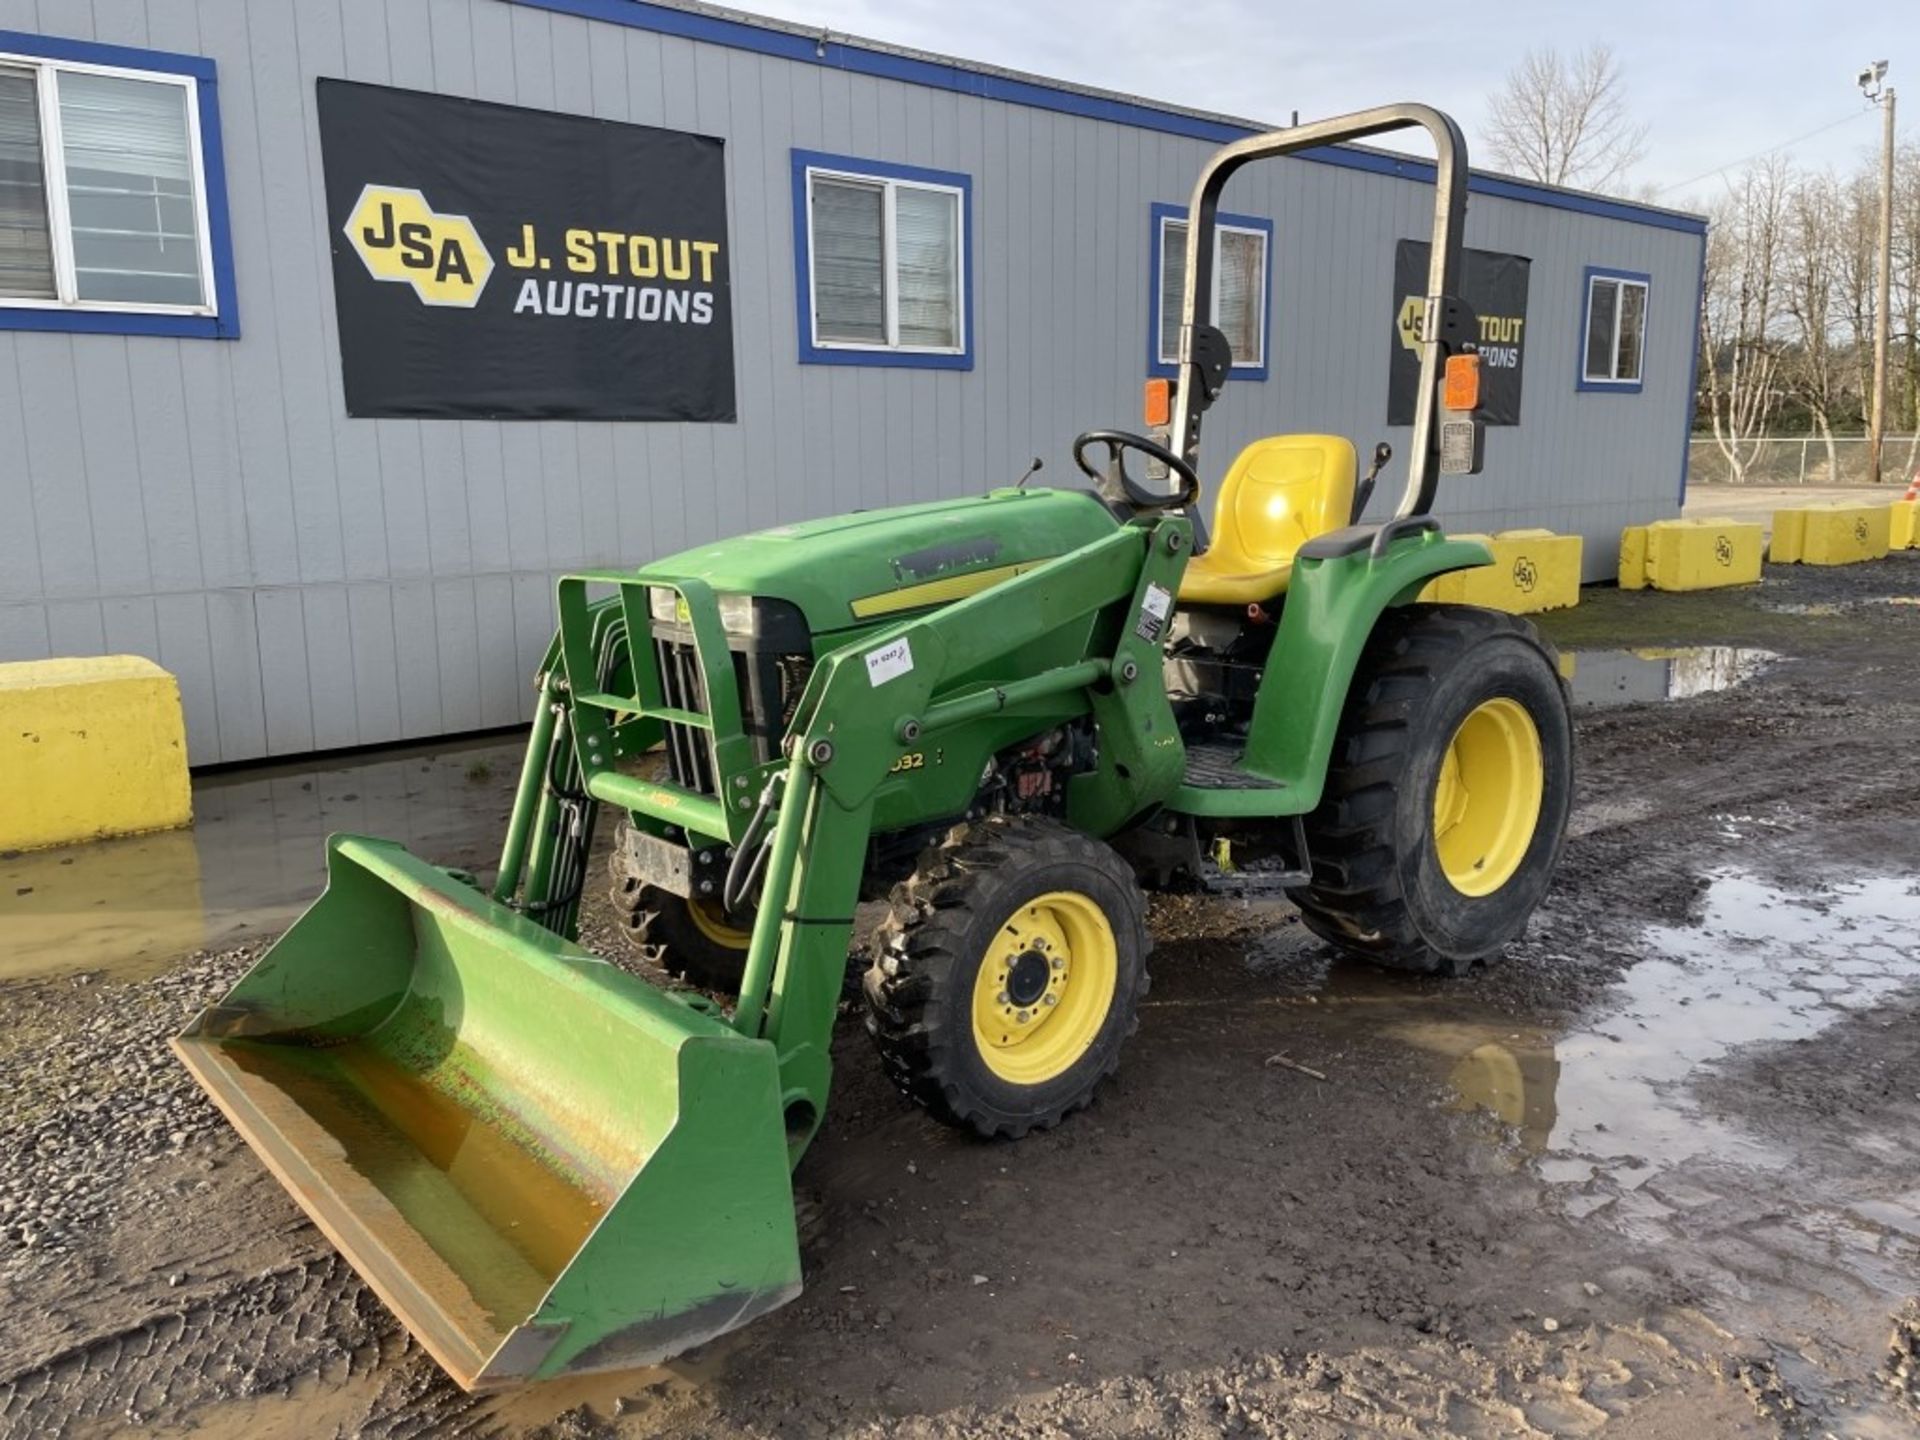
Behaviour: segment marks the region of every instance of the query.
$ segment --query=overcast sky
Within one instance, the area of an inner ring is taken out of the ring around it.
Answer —
[[[1663,188],[1661,204],[1705,200],[1719,180],[1695,178],[1825,125],[1837,125],[1789,147],[1807,165],[1848,167],[1869,154],[1879,134],[1853,78],[1868,60],[1889,59],[1889,81],[1902,91],[1900,137],[1920,137],[1920,0],[1507,0],[1503,3],[1394,3],[1389,0],[921,0],[733,0],[744,8],[801,23],[1191,106],[1284,123],[1296,109],[1307,120],[1388,100],[1427,100],[1456,115],[1473,147],[1484,119],[1486,98],[1526,48],[1547,43],[1570,51],[1598,38],[1611,42],[1621,62],[1631,98],[1649,129],[1648,154],[1633,178]]]

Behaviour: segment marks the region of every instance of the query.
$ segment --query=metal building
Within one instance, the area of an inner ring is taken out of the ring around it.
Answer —
[[[1009,484],[1043,455],[1046,481],[1073,484],[1068,442],[1089,427],[1138,428],[1141,380],[1162,367],[1161,293],[1176,286],[1181,208],[1203,156],[1247,123],[699,6],[612,0],[141,0],[92,7],[0,0],[0,661],[124,651],[151,657],[180,676],[195,764],[479,730],[525,718],[558,572],[644,559],[744,528]],[[1620,526],[1675,514],[1683,479],[1706,224],[1699,217],[1476,174],[1467,233],[1495,405],[1484,475],[1446,482],[1438,512],[1456,530],[1541,525],[1585,536],[1589,579],[1610,573]],[[1395,277],[1431,215],[1430,167],[1382,152],[1343,149],[1251,169],[1230,188],[1217,303],[1240,363],[1208,426],[1215,477],[1247,439],[1281,430],[1405,443],[1391,394],[1409,295]]]

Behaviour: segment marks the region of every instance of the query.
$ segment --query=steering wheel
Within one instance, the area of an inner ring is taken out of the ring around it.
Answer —
[[[1093,430],[1081,434],[1073,443],[1072,454],[1077,466],[1109,496],[1117,499],[1121,494],[1134,505],[1144,509],[1172,508],[1190,505],[1198,496],[1202,487],[1198,475],[1185,460],[1163,445],[1140,435],[1116,430]],[[1129,449],[1137,450],[1164,465],[1184,483],[1171,494],[1148,489],[1127,472],[1123,454]],[[1087,457],[1086,450],[1095,443],[1106,446],[1107,458],[1104,471],[1096,469]]]

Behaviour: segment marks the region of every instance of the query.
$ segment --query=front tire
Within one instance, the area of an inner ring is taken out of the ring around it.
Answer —
[[[1335,946],[1387,967],[1426,973],[1460,974],[1491,957],[1520,932],[1546,892],[1562,847],[1572,794],[1572,730],[1567,698],[1552,654],[1527,622],[1499,612],[1458,605],[1414,605],[1387,612],[1371,637],[1350,687],[1321,804],[1306,822],[1313,881],[1290,893],[1308,927]]]
[[[1099,1084],[1117,1068],[1121,1046],[1137,1025],[1137,1004],[1148,988],[1144,903],[1132,871],[1108,846],[1050,820],[994,818],[954,833],[896,893],[863,985],[869,1011],[867,1025],[888,1074],[908,1096],[948,1124],[988,1137],[1017,1138],[1050,1127],[1090,1102]]]
[[[622,868],[620,847],[616,846],[609,862],[611,878],[610,899],[627,940],[637,954],[696,987],[736,995],[743,977],[751,930],[735,923],[716,901],[688,899],[637,879]],[[743,926],[752,922],[743,916]]]

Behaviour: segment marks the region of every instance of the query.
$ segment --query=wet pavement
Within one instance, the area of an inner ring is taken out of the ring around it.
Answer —
[[[184,954],[276,933],[317,896],[324,882],[326,836],[340,832],[389,837],[442,864],[485,870],[495,862],[523,746],[518,736],[459,744],[389,750],[333,762],[257,767],[198,777],[194,785],[195,824],[185,830],[0,857],[0,978],[97,969],[126,974],[153,973]]]

